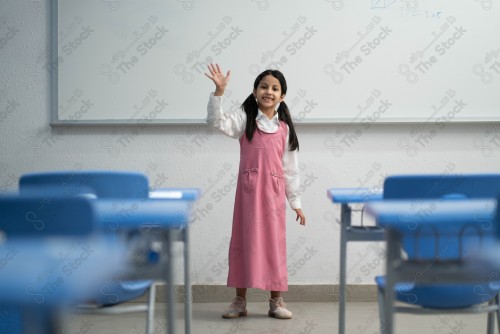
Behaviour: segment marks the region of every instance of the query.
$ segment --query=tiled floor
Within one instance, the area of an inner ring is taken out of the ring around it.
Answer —
[[[215,334],[253,333],[266,334],[289,333],[303,334],[314,333],[338,333],[337,304],[331,303],[287,303],[287,308],[295,314],[292,320],[277,320],[267,316],[268,305],[264,303],[249,303],[247,307],[249,312],[247,317],[236,319],[222,319],[219,314],[226,308],[227,304],[219,303],[194,303],[193,311],[192,333]],[[486,333],[486,314],[473,315],[469,314],[465,315],[454,314],[446,315],[415,315],[397,314],[396,320],[395,334],[443,334],[456,333],[467,334]],[[63,320],[63,333],[72,334],[119,334],[135,334],[144,333],[145,317],[143,313],[119,315],[72,315]],[[379,326],[378,311],[376,303],[347,303],[347,319],[346,334],[372,334],[379,333]],[[166,323],[163,317],[166,309],[164,304],[158,304],[155,321],[155,334],[166,333]],[[184,325],[182,304],[177,304],[177,333],[184,333]]]

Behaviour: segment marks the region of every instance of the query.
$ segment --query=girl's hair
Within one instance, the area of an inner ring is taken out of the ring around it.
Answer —
[[[258,113],[258,104],[252,92],[246,99],[241,106],[241,109],[246,113],[247,119],[245,133],[248,140],[252,141],[253,135],[257,128],[256,118]],[[298,140],[289,110],[284,101],[281,101],[277,111],[279,119],[284,121],[289,126],[289,147],[290,151],[299,150],[299,144]],[[281,95],[286,94],[287,88],[285,77],[280,71],[269,69],[258,75],[254,83],[254,91],[256,90],[260,82],[266,75],[271,75],[280,81],[281,91]]]

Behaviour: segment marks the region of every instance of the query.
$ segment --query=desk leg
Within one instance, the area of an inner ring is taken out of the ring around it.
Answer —
[[[175,334],[175,314],[174,291],[174,281],[173,277],[174,267],[173,234],[171,230],[167,228],[167,244],[168,262],[166,274],[167,296],[167,334]]]
[[[341,217],[340,244],[340,262],[339,285],[340,292],[339,309],[339,334],[345,334],[345,324],[346,302],[346,266],[347,258],[346,260],[347,252],[347,229],[351,224],[351,208],[346,204],[341,204]]]
[[[385,233],[387,233],[387,238],[386,277],[385,298],[384,313],[384,317],[382,327],[385,331],[381,334],[393,334],[394,314],[395,284],[397,280],[395,272],[393,269],[394,261],[399,258],[400,246],[399,242],[400,242],[399,236],[396,231],[389,230]]]
[[[192,310],[192,301],[193,303],[192,289],[190,279],[190,256],[189,231],[189,227],[187,227],[183,230],[184,238],[184,273],[185,295],[185,301],[184,299],[185,306],[185,334],[191,334]]]
[[[155,283],[154,281],[149,289],[148,298],[147,324],[146,327],[146,333],[149,334],[153,334],[155,326],[154,321],[155,308],[156,298],[156,288]]]

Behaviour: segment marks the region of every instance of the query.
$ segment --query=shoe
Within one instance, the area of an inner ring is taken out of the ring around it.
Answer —
[[[237,296],[229,306],[229,307],[222,315],[223,318],[236,318],[247,315],[246,303],[246,299],[245,299],[241,297]]]
[[[272,317],[279,319],[291,319],[292,317],[292,312],[286,309],[286,305],[283,301],[283,297],[276,297],[278,298],[270,299],[269,301],[269,305],[270,309],[268,313],[269,316]]]

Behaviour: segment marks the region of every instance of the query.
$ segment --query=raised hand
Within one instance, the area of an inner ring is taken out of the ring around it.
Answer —
[[[229,70],[226,75],[223,74],[221,69],[219,65],[217,64],[210,64],[208,67],[210,74],[206,73],[205,74],[207,77],[213,81],[216,87],[215,91],[214,96],[219,96],[223,95],[225,89],[230,79],[231,74]]]

